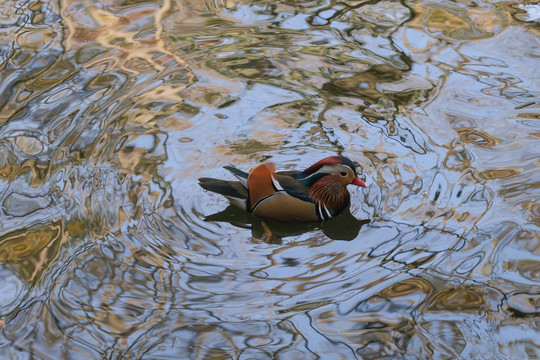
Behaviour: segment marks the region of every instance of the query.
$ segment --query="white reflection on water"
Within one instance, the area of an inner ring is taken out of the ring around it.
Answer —
[[[8,358],[299,358],[539,358],[540,252],[538,185],[538,34],[535,3],[398,2],[306,3],[219,1],[100,1],[27,2],[14,0],[0,6],[0,180],[0,351]],[[221,166],[233,164],[245,170],[268,158],[286,168],[304,168],[320,158],[340,152],[355,160],[371,188],[353,192],[350,212],[327,224],[291,225],[269,224],[275,236],[269,240],[258,220],[228,207],[224,200],[202,190],[195,181],[200,176],[227,177]]]

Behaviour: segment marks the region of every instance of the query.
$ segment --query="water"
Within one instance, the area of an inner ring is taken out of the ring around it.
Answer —
[[[539,140],[540,134],[539,5],[533,1],[391,1],[307,2],[215,0],[199,1],[46,1],[10,0],[0,3],[0,353],[4,359],[168,358],[183,359],[336,359],[415,358],[511,359],[540,358],[540,243]],[[221,166],[233,164],[245,170],[268,159],[282,168],[305,168],[323,157],[338,153],[353,158],[371,188],[352,190],[351,212],[325,224],[283,225],[270,223],[270,238],[259,221],[227,206],[227,201],[198,187],[198,176],[231,177]]]

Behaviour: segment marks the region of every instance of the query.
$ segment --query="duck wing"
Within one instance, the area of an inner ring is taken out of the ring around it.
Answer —
[[[285,222],[296,222],[317,221],[319,218],[315,210],[315,203],[303,199],[310,198],[307,194],[307,187],[294,178],[294,173],[286,172],[282,172],[276,173],[274,163],[265,163],[256,167],[250,171],[248,178],[249,205],[253,214],[267,219]]]
[[[301,173],[300,171],[278,171],[276,174],[279,182],[283,189],[290,195],[301,200],[313,203],[313,201],[309,195],[309,187],[297,179],[297,175]]]

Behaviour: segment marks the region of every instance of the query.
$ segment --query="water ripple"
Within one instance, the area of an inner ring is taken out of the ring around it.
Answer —
[[[516,358],[539,357],[538,337],[540,244],[538,186],[538,86],[535,81],[536,5],[514,1],[499,3],[380,1],[293,4],[273,1],[253,3],[238,1],[34,2],[12,0],[0,6],[0,277],[4,290],[0,296],[0,352],[8,358],[242,358]],[[244,170],[269,159],[286,169],[305,168],[323,157],[339,153],[353,158],[369,189],[351,189],[351,209],[326,224],[261,224],[261,220],[229,206],[225,200],[198,187],[197,177],[233,178],[222,166],[233,164]]]

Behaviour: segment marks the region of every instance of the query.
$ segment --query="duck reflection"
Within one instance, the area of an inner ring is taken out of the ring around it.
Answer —
[[[348,207],[339,215],[333,219],[323,222],[301,223],[286,223],[264,220],[253,215],[233,205],[229,205],[226,209],[208,216],[204,219],[205,221],[226,222],[239,227],[247,229],[251,229],[253,238],[262,240],[268,243],[277,244],[282,243],[282,239],[286,237],[298,235],[308,232],[318,230],[322,230],[325,235],[334,240],[344,240],[349,241],[355,239],[358,235],[362,227],[371,221],[368,219],[359,220],[352,215]]]

